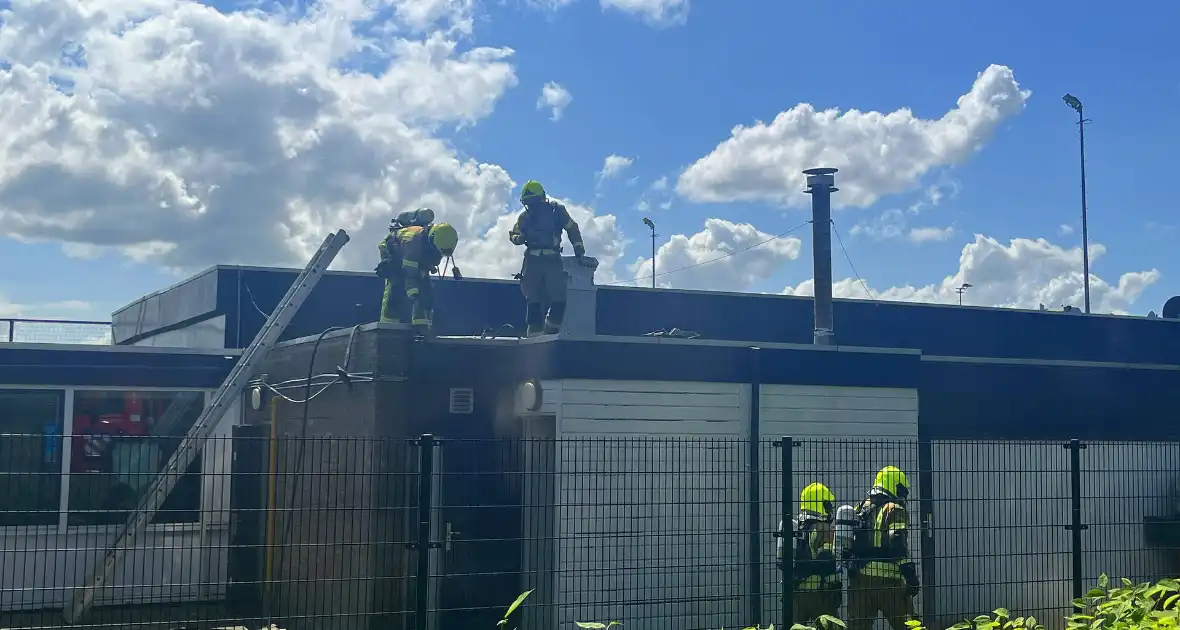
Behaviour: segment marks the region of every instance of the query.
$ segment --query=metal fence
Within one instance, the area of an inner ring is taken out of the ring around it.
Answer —
[[[486,441],[421,438],[305,438],[268,435],[266,427],[242,427],[212,440],[135,550],[129,552],[79,627],[212,628],[272,624],[290,630],[440,630],[493,627],[519,593],[531,592],[508,626],[529,630],[576,627],[574,622],[622,622],[627,629],[709,629],[783,624],[815,610],[814,594],[796,590],[791,562],[776,562],[777,528],[799,511],[798,492],[814,481],[830,487],[836,506],[861,502],[882,466],[898,466],[909,476],[908,542],[923,583],[913,598],[902,587],[879,592],[883,608],[909,606],[933,629],[1003,606],[1057,628],[1072,599],[1104,573],[1140,582],[1180,575],[1173,487],[1180,474],[1180,443],[897,442],[776,439],[761,441],[642,437]],[[61,628],[61,606],[101,558],[112,534],[175,445],[174,439],[90,435],[0,436],[0,628]],[[828,601],[837,615],[851,620],[866,595],[864,589]],[[792,526],[783,535],[792,549]]]
[[[0,324],[3,328],[6,341],[10,343],[46,343],[69,344],[109,345],[112,341],[111,322],[72,320],[13,318],[0,318]]]

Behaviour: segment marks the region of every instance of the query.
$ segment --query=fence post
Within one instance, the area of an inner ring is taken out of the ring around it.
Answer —
[[[432,492],[434,472],[434,451],[438,440],[431,434],[423,434],[416,442],[419,449],[419,464],[417,509],[419,518],[417,534],[415,542],[410,544],[411,548],[417,551],[417,559],[415,583],[416,591],[415,616],[415,630],[426,630],[428,626],[427,620],[429,604],[430,581],[429,568],[429,550],[440,546],[437,542],[431,541],[431,521],[433,513],[433,499]]]
[[[1083,563],[1082,532],[1089,528],[1082,523],[1081,488],[1081,474],[1080,451],[1088,447],[1077,439],[1071,439],[1069,443],[1063,446],[1070,451],[1071,524],[1065,527],[1071,534],[1072,578],[1073,584],[1073,598],[1077,599],[1083,597],[1085,593],[1083,589]]]
[[[794,618],[793,603],[793,591],[794,587],[793,568],[794,538],[792,505],[793,507],[793,454],[794,440],[788,436],[783,436],[777,444],[781,449],[782,472],[780,505],[781,531],[779,541],[783,549],[780,568],[782,574],[783,588],[782,604],[784,617],[783,627],[788,628],[792,627]]]
[[[761,454],[762,442],[761,437],[760,414],[761,403],[760,356],[758,347],[751,349],[751,369],[749,407],[749,441],[747,445],[749,462],[748,497],[749,511],[747,515],[749,524],[748,559],[749,600],[750,616],[743,624],[752,624],[757,627],[762,627],[763,606],[763,574],[762,570],[764,559],[762,543],[764,532],[762,528],[762,483]]]

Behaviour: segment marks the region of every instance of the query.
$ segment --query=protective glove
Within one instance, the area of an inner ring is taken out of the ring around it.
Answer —
[[[585,265],[585,250],[583,245],[574,245],[574,254],[577,261],[580,265]]]

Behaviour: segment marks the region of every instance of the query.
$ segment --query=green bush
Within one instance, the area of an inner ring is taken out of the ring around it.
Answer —
[[[1109,577],[1104,574],[1099,579],[1098,586],[1071,603],[1078,612],[1065,617],[1068,630],[1180,630],[1180,580],[1164,579],[1154,584],[1144,583],[1137,585],[1123,578],[1120,586],[1111,587]],[[948,630],[1046,630],[1035,617],[1013,617],[1007,609],[998,608],[990,615],[984,615],[952,625]],[[840,630],[848,628],[844,621],[827,615],[820,617],[814,626],[796,624],[789,630]],[[605,622],[576,622],[577,627],[586,630],[606,630],[615,626],[623,626],[621,621]],[[530,590],[520,595],[508,609],[498,626],[506,629],[510,617],[533,591]],[[907,622],[908,630],[928,630],[920,621]],[[775,630],[772,626],[749,626],[740,630]]]

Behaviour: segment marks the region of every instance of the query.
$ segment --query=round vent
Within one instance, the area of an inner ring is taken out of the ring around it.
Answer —
[[[1175,296],[1166,301],[1163,309],[1162,316],[1163,318],[1180,319],[1180,296]]]

